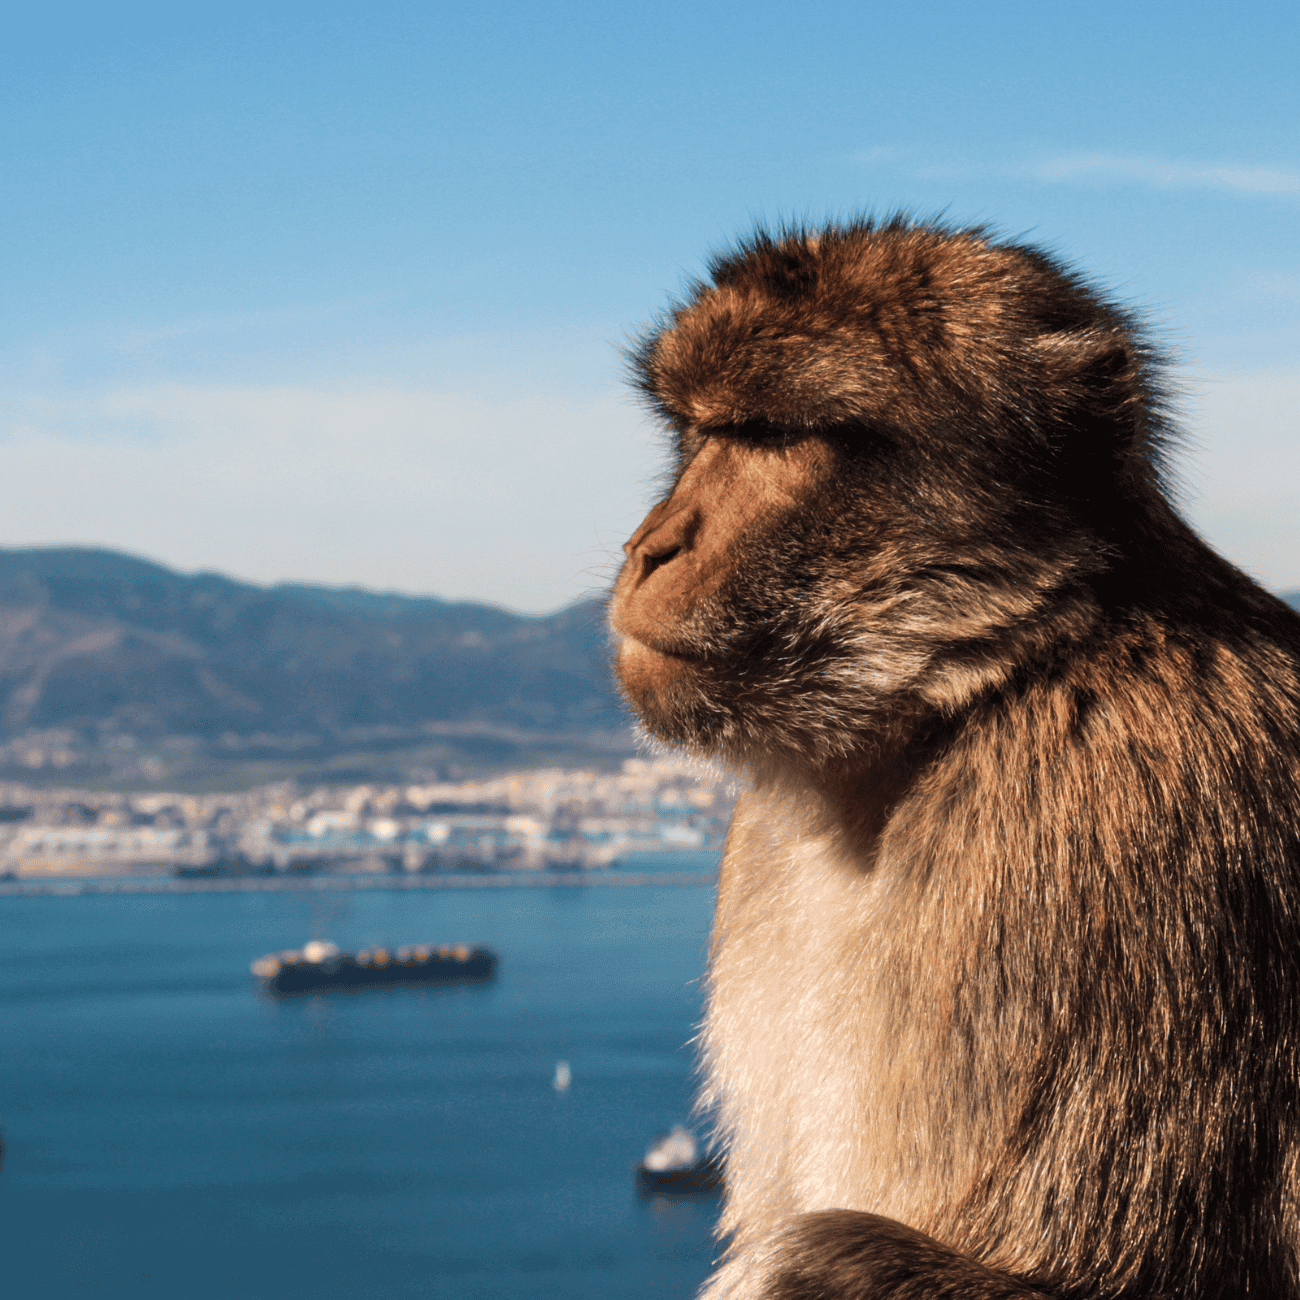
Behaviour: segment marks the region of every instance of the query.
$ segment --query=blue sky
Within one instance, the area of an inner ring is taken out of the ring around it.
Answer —
[[[622,386],[619,348],[716,249],[756,221],[910,209],[1041,241],[1149,316],[1176,356],[1189,441],[1179,464],[1185,510],[1224,551],[1275,589],[1300,586],[1300,5],[1216,5],[700,4],[632,8],[573,4],[57,6],[10,15],[0,59],[0,245],[7,309],[0,318],[0,545],[91,542],[261,581],[349,582],[546,609],[599,589],[656,487],[658,438]]]

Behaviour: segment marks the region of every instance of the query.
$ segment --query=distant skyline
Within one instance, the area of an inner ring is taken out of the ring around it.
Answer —
[[[546,611],[600,589],[659,483],[658,436],[623,385],[620,349],[719,248],[755,222],[909,210],[1040,242],[1145,315],[1174,356],[1186,442],[1176,464],[1184,512],[1226,554],[1276,590],[1300,589],[1300,12],[1294,4],[1094,6],[816,3],[803,7],[670,3],[636,11],[578,4],[342,5],[48,6],[13,16],[0,57],[0,232],[7,310],[0,318],[0,545],[95,544],[251,580],[361,585]]]

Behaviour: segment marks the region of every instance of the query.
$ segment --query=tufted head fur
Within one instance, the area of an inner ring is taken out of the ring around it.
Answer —
[[[1077,458],[1148,478],[1155,466],[1159,439],[1151,352],[1132,319],[1037,249],[993,242],[982,230],[960,231],[896,220],[880,227],[868,221],[817,231],[762,232],[710,265],[712,284],[698,284],[636,356],[639,383],[654,405],[679,431],[725,428],[760,420],[792,433],[856,430],[909,442],[932,440],[937,420],[953,420],[952,450],[967,432],[998,439],[998,449],[1063,472]]]

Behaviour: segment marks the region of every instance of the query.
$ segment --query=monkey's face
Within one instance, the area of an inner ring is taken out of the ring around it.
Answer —
[[[1072,608],[1060,593],[1071,537],[1047,512],[1032,510],[1039,524],[1009,518],[979,477],[952,455],[918,457],[890,438],[848,428],[825,435],[788,435],[757,422],[681,438],[682,471],[671,494],[654,507],[630,541],[611,604],[611,624],[619,639],[616,666],[624,691],[651,735],[747,766],[823,764],[871,754],[884,740],[898,740],[919,714],[951,710],[1011,671],[1018,656],[1063,633],[1051,630],[1048,607]]]
[[[813,436],[790,438],[754,426],[683,438],[684,468],[671,494],[654,507],[624,549],[628,555],[614,591],[610,622],[620,638],[616,666],[624,689],[648,729],[660,738],[741,759],[760,735],[765,746],[815,752],[831,731],[843,733],[846,710],[862,721],[861,605],[871,527],[861,518],[844,455],[831,441]]]

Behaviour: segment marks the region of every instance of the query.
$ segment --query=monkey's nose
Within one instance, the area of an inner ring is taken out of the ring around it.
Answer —
[[[629,559],[639,559],[650,564],[651,569],[662,565],[691,544],[701,524],[701,517],[698,511],[688,508],[673,509],[670,500],[654,508],[622,549]]]

